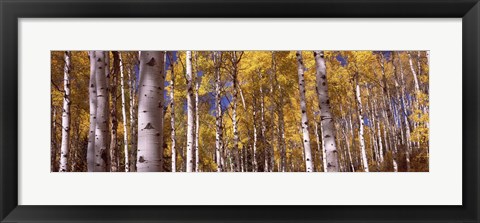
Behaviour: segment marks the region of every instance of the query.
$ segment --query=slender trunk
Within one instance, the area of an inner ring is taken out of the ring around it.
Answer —
[[[88,172],[95,172],[95,140],[96,118],[97,101],[96,84],[96,77],[97,69],[99,65],[97,65],[97,53],[92,51],[89,52],[90,62],[90,69],[89,92],[89,104],[90,108],[89,109],[90,113],[89,122],[89,133],[87,151],[87,168]]]
[[[378,143],[379,161],[381,163],[383,163],[384,157],[383,152],[383,148],[381,131],[380,122],[377,107],[377,102],[374,96],[373,98],[374,108],[374,114],[373,114],[376,118],[376,123],[374,123],[373,122],[374,127],[375,125],[376,124],[377,135]]]
[[[257,128],[257,123],[256,118],[257,120],[256,113],[256,98],[254,94],[253,97],[253,131],[254,135],[253,150],[253,172],[257,172],[258,171],[257,158],[257,143],[258,139]]]
[[[164,81],[165,77],[164,70],[164,52],[158,51],[140,51],[140,74],[139,91],[138,114],[138,136],[137,171],[142,172],[159,172],[163,171],[163,136],[164,88]]]
[[[118,76],[120,65],[119,55],[117,51],[113,51],[113,71],[111,74],[110,95],[111,101],[111,108],[110,112],[111,120],[111,130],[110,153],[111,162],[110,167],[110,172],[118,172],[118,165],[117,161],[118,155],[118,144],[117,131],[118,127],[117,112],[117,99],[116,101],[117,96]]]
[[[171,52],[168,52],[169,63],[171,75],[170,94],[171,103],[170,104],[171,110],[170,108],[171,122],[170,120],[171,127],[171,142],[172,140],[171,149],[171,170],[172,172],[176,172],[176,138],[175,117],[175,80],[174,65],[173,56]]]
[[[216,110],[215,114],[216,122],[216,151],[215,149],[216,157],[217,171],[222,173],[223,169],[223,164],[222,160],[223,154],[222,155],[223,149],[223,127],[222,120],[221,97],[221,79],[220,75],[221,57],[221,52],[214,52],[213,57],[215,69],[215,106]]]
[[[96,118],[95,133],[95,172],[106,172],[108,169],[109,150],[108,143],[109,138],[108,125],[108,106],[109,102],[108,97],[108,85],[107,81],[108,69],[108,64],[107,60],[108,56],[108,51],[95,51],[96,65],[96,82],[97,102],[97,106],[95,118]]]
[[[57,150],[56,133],[56,107],[52,106],[51,127],[51,172],[55,172],[57,168],[56,169],[57,164],[56,159]]]
[[[122,57],[120,52],[119,54],[120,70],[121,87],[122,107],[123,131],[124,131],[123,135],[124,141],[124,154],[125,172],[129,172],[129,165],[130,167],[129,160],[128,139],[128,135],[127,126],[128,125],[126,115],[126,104],[124,78],[124,70]]]
[[[347,149],[347,152],[348,156],[351,169],[352,172],[355,172],[355,168],[354,167],[352,158],[350,148],[350,144],[348,140],[344,129],[342,129],[342,131],[344,138]]]
[[[263,149],[264,157],[264,172],[268,172],[269,170],[269,152],[266,138],[266,134],[265,113],[265,104],[263,86],[262,82],[263,80],[263,75],[259,72],[260,78],[260,116],[261,120],[260,124],[261,130],[261,139],[262,143],[261,148]]]
[[[186,172],[191,172],[195,169],[193,169],[194,141],[194,126],[195,128],[194,119],[194,111],[195,107],[194,96],[194,90],[192,70],[192,51],[186,51],[186,67],[187,89],[187,153],[186,168]]]
[[[129,171],[133,172],[136,171],[137,143],[137,133],[136,120],[137,120],[135,116],[137,110],[135,100],[136,95],[135,91],[136,87],[136,80],[135,73],[131,74],[131,69],[128,69],[129,88],[130,100],[130,107],[129,112],[130,110],[130,141],[131,153],[129,154],[130,158],[130,166]]]
[[[320,126],[316,120],[315,121],[315,133],[317,144],[317,149],[319,156],[320,154],[320,160],[323,162],[320,162],[321,167],[319,167],[318,171],[322,170],[323,172],[327,172],[326,167],[326,162],[324,154],[323,142],[320,136],[321,132],[322,131],[319,131]]]
[[[278,101],[277,109],[278,121],[278,148],[280,151],[280,165],[279,171],[284,172],[286,171],[286,157],[285,136],[285,129],[284,114],[283,109],[284,105],[283,90],[282,86],[279,83],[277,79],[277,65],[276,60],[275,53],[276,52],[272,51],[272,63],[274,79],[274,83],[277,85],[278,91],[279,92],[281,96],[277,97]]]
[[[376,120],[375,116],[371,98],[374,96],[370,94],[370,90],[371,89],[367,88],[367,114],[370,119],[371,120],[369,130],[370,128],[370,135],[371,145],[373,145],[372,160],[373,162],[374,160],[377,166],[377,172],[379,171],[380,167],[380,162],[378,147],[376,136],[375,126]]]
[[[316,66],[316,76],[317,86],[318,100],[320,108],[320,115],[322,130],[322,140],[325,146],[326,167],[327,172],[339,172],[338,153],[336,143],[335,128],[333,118],[331,111],[330,99],[328,93],[328,84],[327,77],[326,68],[323,51],[314,51],[315,62]]]
[[[310,143],[310,139],[308,127],[308,122],[306,106],[305,86],[304,73],[304,66],[301,51],[297,51],[296,55],[297,59],[298,73],[299,84],[300,96],[301,120],[302,134],[302,139],[304,147],[305,158],[306,172],[313,172],[313,166],[311,152]]]
[[[395,81],[396,85],[402,85],[400,86],[401,92],[401,96],[398,96],[400,101],[401,101],[401,115],[403,118],[404,123],[405,127],[406,143],[406,152],[405,150],[406,156],[406,161],[407,171],[410,171],[410,157],[411,145],[410,128],[410,124],[408,118],[405,99],[405,86],[406,84],[404,80],[403,68],[402,65],[401,60],[399,60],[400,70],[400,83],[398,83],[398,77],[396,73],[395,74],[396,78]],[[392,63],[394,63],[394,55],[396,54],[392,54]]]
[[[363,167],[365,172],[369,172],[369,169],[367,157],[365,145],[364,134],[364,125],[363,114],[361,98],[360,89],[358,78],[358,74],[356,74],[356,89],[355,93],[357,105],[357,114],[359,121],[359,138],[362,162]]]
[[[396,160],[397,150],[397,146],[395,141],[396,133],[392,131],[391,132],[386,131],[392,126],[390,125],[395,125],[395,119],[393,116],[392,108],[390,100],[391,100],[390,94],[387,81],[385,69],[384,62],[383,54],[380,54],[380,59],[379,63],[381,68],[382,73],[383,91],[383,99],[382,101],[384,109],[384,118],[386,123],[384,127],[384,131],[385,137],[385,144],[387,151],[389,143],[392,154],[392,160],[393,164],[394,172],[398,172],[398,164]],[[390,119],[393,121],[390,123]],[[394,135],[390,136],[390,133]],[[395,65],[393,68],[395,69]],[[392,129],[395,130],[395,128]],[[387,139],[390,138],[390,142],[389,139]]]
[[[199,156],[199,130],[200,126],[199,119],[200,119],[199,114],[199,92],[200,82],[197,77],[195,81],[195,116],[196,114],[195,120],[196,124],[195,129],[195,172],[199,172],[200,169],[199,166],[200,161]]]
[[[233,92],[232,99],[233,109],[232,113],[233,133],[233,150],[235,163],[234,164],[234,169],[235,171],[239,171],[240,166],[238,153],[239,155],[239,150],[238,146],[239,140],[238,123],[237,116],[237,103],[238,93],[237,64],[238,63],[237,58],[236,52],[234,51],[232,55],[232,70]]]
[[[413,77],[414,81],[415,92],[418,93],[420,91],[419,84],[417,76],[417,72],[415,70],[412,59],[411,53],[407,53],[409,58],[409,63]]]
[[[352,139],[351,142],[352,147],[356,148],[355,147],[355,135],[353,129],[353,125],[352,121],[353,117],[352,111],[350,111],[348,122],[349,122],[350,131],[351,139]],[[357,166],[358,162],[357,158],[355,156],[355,162],[351,165]],[[354,167],[352,167],[354,169],[351,171],[355,172],[356,171]],[[353,163],[353,160],[352,161]]]
[[[71,102],[70,93],[70,84],[71,62],[71,51],[64,51],[64,92],[63,100],[62,121],[62,135],[61,148],[60,167],[59,172],[68,172],[68,159],[69,151],[70,129],[70,106]]]

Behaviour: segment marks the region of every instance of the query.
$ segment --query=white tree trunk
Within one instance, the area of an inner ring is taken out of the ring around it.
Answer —
[[[90,108],[89,109],[90,113],[89,122],[90,120],[89,127],[89,134],[87,150],[87,168],[88,172],[95,172],[95,140],[96,118],[97,101],[96,84],[96,75],[98,66],[103,66],[103,62],[97,62],[96,54],[94,50],[89,52],[90,62],[90,69],[89,92],[89,104]]]
[[[400,90],[401,88],[401,96],[399,96],[399,101],[400,99],[402,107],[401,110],[402,114],[400,115],[404,117],[404,118],[406,140],[406,147],[407,147],[405,152],[406,154],[406,159],[407,171],[410,171],[410,157],[411,145],[410,124],[407,114],[407,105],[405,97],[406,91],[405,86],[406,88],[406,84],[404,78],[403,69],[402,65],[401,60],[399,60],[400,70],[400,84],[398,84],[397,80],[395,80],[396,85],[401,85]],[[394,61],[391,62],[394,63]],[[415,89],[418,90],[420,89]]]
[[[238,148],[239,138],[238,126],[237,115],[237,109],[238,89],[237,68],[237,62],[238,64],[236,53],[237,52],[233,51],[232,66],[233,95],[232,96],[233,111],[232,111],[233,139],[233,145],[234,161],[235,159],[234,165],[234,169],[237,173],[240,169],[239,154],[239,146]]]
[[[95,172],[107,172],[108,155],[108,141],[110,140],[109,135],[108,124],[108,119],[109,115],[108,110],[109,101],[107,77],[108,67],[106,60],[108,56],[108,52],[100,51],[94,51],[96,58],[97,63],[96,78],[97,106],[96,112],[95,145]]]
[[[126,103],[124,79],[124,75],[123,62],[121,53],[119,53],[120,63],[120,71],[121,87],[122,107],[123,128],[124,132],[123,136],[124,140],[124,156],[125,168],[125,172],[129,172],[129,167],[130,165],[129,160],[128,139],[127,123],[126,110]]]
[[[195,172],[199,172],[200,168],[199,167],[200,162],[199,153],[199,129],[200,125],[199,120],[199,93],[200,81],[199,81],[197,76],[195,74],[195,117],[196,115],[195,120],[196,123],[195,128]]]
[[[56,168],[58,163],[56,161],[57,152],[56,131],[56,124],[57,126],[56,119],[56,107],[52,105],[51,110],[52,108],[51,131],[51,172],[55,172],[57,168]]]
[[[314,55],[316,64],[316,77],[318,93],[318,100],[320,108],[320,115],[322,130],[322,140],[325,146],[325,152],[324,156],[326,157],[326,168],[327,172],[338,172],[339,170],[338,153],[336,145],[335,137],[335,129],[334,125],[333,118],[331,111],[330,101],[328,93],[328,86],[326,68],[323,51],[314,51]]]
[[[175,80],[174,65],[173,56],[171,52],[168,52],[169,63],[170,67],[171,75],[171,84],[170,95],[171,101],[170,105],[171,109],[170,111],[171,119],[171,130],[172,128],[171,135],[171,139],[172,143],[171,148],[172,152],[171,163],[171,170],[172,172],[176,172],[176,138],[175,117],[175,87]]]
[[[368,160],[367,157],[365,145],[364,134],[364,126],[363,113],[362,104],[361,100],[360,87],[358,83],[358,76],[357,78],[356,88],[355,95],[356,93],[357,107],[357,113],[359,121],[359,139],[361,154],[361,158],[363,167],[365,172],[369,172]]]
[[[223,149],[223,129],[222,120],[221,97],[221,79],[220,75],[221,57],[220,52],[214,52],[213,57],[215,68],[215,105],[216,113],[215,111],[216,125],[216,157],[217,171],[222,173],[223,169],[223,164],[222,160],[223,154],[222,155]]]
[[[258,171],[257,156],[257,146],[258,136],[257,132],[256,111],[256,99],[254,95],[253,97],[253,132],[254,136],[253,149],[253,172],[257,172]]]
[[[70,128],[70,106],[71,102],[70,95],[70,83],[71,61],[71,51],[65,51],[64,54],[64,95],[63,99],[62,122],[62,135],[61,148],[60,165],[59,172],[68,172],[68,160],[69,150]]]
[[[260,78],[260,105],[261,131],[262,147],[264,154],[264,172],[268,172],[269,170],[269,164],[268,160],[269,156],[269,151],[266,138],[266,133],[265,114],[265,103],[263,89],[262,80],[263,82],[263,75],[259,72]]]
[[[139,91],[138,114],[138,140],[137,163],[137,172],[159,172],[163,170],[163,129],[164,95],[164,82],[165,78],[164,69],[164,52],[160,51],[140,51],[140,72]]]
[[[286,157],[285,134],[285,125],[283,108],[284,106],[284,100],[283,96],[284,94],[283,89],[281,85],[278,81],[277,74],[277,63],[275,55],[275,51],[272,51],[272,65],[274,80],[275,85],[277,85],[278,91],[280,95],[280,97],[278,97],[278,104],[276,107],[278,119],[278,149],[280,150],[280,154],[279,171],[284,172],[286,171]],[[272,155],[274,155],[273,153],[272,151]]]
[[[129,155],[130,159],[130,166],[129,171],[133,172],[136,171],[136,154],[137,148],[136,143],[137,138],[136,129],[137,131],[136,124],[136,118],[134,118],[136,113],[137,109],[135,109],[135,95],[136,81],[135,74],[131,75],[131,69],[128,69],[127,71],[129,82],[130,107],[129,109],[130,115],[129,113],[130,123],[130,142],[131,150]]]
[[[297,51],[296,56],[297,56],[298,76],[299,82],[300,98],[301,118],[302,136],[304,148],[306,168],[306,172],[313,172],[313,165],[311,151],[310,143],[310,139],[308,127],[308,122],[306,106],[305,88],[304,71],[304,66],[301,51]]]
[[[187,149],[186,172],[193,172],[193,161],[194,139],[194,126],[195,128],[194,119],[194,110],[195,106],[194,97],[194,90],[192,70],[192,51],[186,51],[186,66],[187,88]]]
[[[355,139],[355,136],[353,131],[353,127],[352,120],[353,114],[350,114],[349,117],[348,121],[349,123],[350,134],[352,138],[351,143],[352,141],[352,147],[356,146],[355,145],[354,143]],[[353,160],[351,160],[352,162],[352,171],[354,172],[356,171],[354,167]],[[357,163],[357,159],[355,157],[355,163]],[[350,150],[349,151],[350,153]]]
[[[315,121],[315,133],[317,144],[317,149],[318,153],[321,157],[320,158],[322,162],[322,166],[323,167],[319,169],[320,172],[320,169],[324,172],[327,172],[326,167],[326,161],[325,157],[324,152],[325,151],[323,147],[323,141],[321,140],[319,130],[320,126],[316,120]]]
[[[409,58],[409,63],[413,77],[414,81],[415,91],[417,93],[420,91],[419,84],[417,76],[417,72],[415,71],[412,59],[411,53],[407,53]]]
[[[383,163],[384,157],[383,152],[383,148],[381,130],[379,116],[377,107],[378,105],[376,100],[374,96],[373,98],[374,108],[374,114],[377,118],[376,117],[376,125],[378,141],[379,159],[380,163]],[[373,123],[374,124],[375,126],[375,123]]]
[[[110,152],[110,160],[109,164],[110,168],[110,172],[117,172],[118,170],[119,159],[117,129],[118,129],[117,108],[117,96],[118,76],[120,64],[118,52],[116,51],[112,51],[113,57],[113,71],[110,75],[110,86],[109,90],[111,102],[110,105],[110,117],[111,123],[110,127],[111,131]]]

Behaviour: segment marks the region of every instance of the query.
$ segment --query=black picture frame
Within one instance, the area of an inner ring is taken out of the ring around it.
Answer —
[[[479,64],[480,6],[477,0],[275,0],[145,0],[141,1],[129,0],[108,1],[80,0],[0,0],[0,33],[1,39],[0,62],[1,73],[0,78],[0,216],[1,222],[242,222],[430,222],[479,222],[479,146],[478,133],[479,121]],[[462,79],[463,181],[463,205],[459,206],[294,206],[30,206],[18,205],[18,164],[17,160],[18,136],[18,18],[74,18],[76,17],[102,18],[165,17],[210,17],[215,18],[238,17],[273,17],[316,17],[427,18],[462,18],[462,46],[463,50]]]

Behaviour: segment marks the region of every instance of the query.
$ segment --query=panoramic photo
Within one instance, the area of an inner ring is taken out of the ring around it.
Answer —
[[[429,172],[429,51],[318,51],[51,51],[51,172]]]

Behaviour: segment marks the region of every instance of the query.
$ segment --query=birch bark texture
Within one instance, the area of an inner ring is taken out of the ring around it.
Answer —
[[[308,125],[308,120],[306,107],[305,86],[304,72],[305,68],[304,65],[301,51],[297,51],[296,55],[297,59],[299,85],[300,95],[301,120],[302,134],[302,138],[304,149],[305,156],[306,172],[313,172],[313,166],[311,150],[310,143],[310,139]]]
[[[364,124],[363,111],[361,98],[361,94],[359,82],[358,77],[358,72],[356,75],[356,84],[355,93],[357,105],[357,114],[359,122],[359,139],[361,155],[362,164],[364,169],[364,172],[369,172],[368,160],[367,157],[365,145],[364,132]]]
[[[137,162],[137,172],[159,172],[163,171],[163,129],[164,95],[164,81],[165,77],[164,70],[164,52],[158,51],[140,51],[139,59],[140,63],[139,99],[138,104],[138,139]]]
[[[107,84],[107,76],[106,78],[108,68],[106,58],[108,56],[108,52],[100,51],[95,51],[97,64],[96,74],[95,72],[96,80],[97,104],[96,114],[95,117],[96,118],[95,133],[95,172],[107,172],[108,155],[108,146],[109,134],[108,121],[109,117],[108,108],[109,102],[108,97],[109,99]]]
[[[221,95],[221,75],[220,71],[222,58],[221,56],[221,52],[215,51],[213,54],[215,79],[215,104],[216,134],[216,148],[215,152],[216,156],[217,172],[223,172],[223,163],[222,159],[223,155],[223,129],[222,118]]]
[[[119,53],[119,59],[121,86],[121,90],[122,110],[123,128],[124,134],[123,132],[124,148],[124,157],[125,169],[124,167],[125,172],[129,172],[129,167],[130,165],[129,160],[128,139],[128,133],[127,128],[128,122],[127,124],[126,109],[126,98],[125,94],[124,75],[124,67],[123,62],[122,55],[123,54]]]
[[[70,84],[71,62],[71,51],[64,51],[64,93],[63,99],[62,122],[62,131],[61,150],[60,163],[59,172],[68,172],[68,159],[69,151],[70,129],[70,107],[71,103],[70,92]]]
[[[234,50],[232,56],[232,75],[233,89],[232,102],[233,106],[232,115],[233,139],[233,152],[235,156],[234,157],[235,162],[234,163],[234,169],[237,173],[238,172],[240,167],[239,159],[238,154],[239,156],[239,146],[238,148],[239,140],[238,124],[237,115],[237,109],[238,87],[238,80],[237,76],[238,74],[237,69],[237,65],[239,61],[239,59],[237,59],[237,54]]]
[[[171,125],[171,169],[172,172],[176,172],[176,137],[175,116],[175,79],[174,64],[172,52],[168,52],[169,63],[171,75],[170,92],[170,97],[171,101],[170,105],[171,109],[170,111],[171,119],[170,123]]]
[[[95,172],[95,139],[96,117],[97,104],[96,83],[96,73],[99,66],[104,66],[100,63],[104,63],[97,61],[97,55],[94,50],[89,52],[90,64],[90,68],[89,91],[89,114],[90,112],[89,121],[89,135],[87,149],[87,172]]]
[[[338,172],[339,170],[338,153],[335,139],[336,139],[334,122],[333,117],[331,111],[330,99],[328,93],[328,87],[326,67],[324,56],[324,51],[314,51],[314,55],[316,67],[316,76],[317,88],[318,100],[320,108],[320,118],[322,129],[322,141],[324,144],[325,148],[324,148],[326,160],[326,167],[323,168],[328,172]]]
[[[198,53],[195,53],[195,74],[193,80],[195,84],[195,139],[194,137],[195,145],[195,172],[199,172],[200,170],[199,140],[200,136],[199,134],[200,127],[200,123],[199,100],[199,96],[200,84],[201,80],[198,76],[199,71],[197,63],[198,59]]]
[[[187,89],[187,149],[186,172],[193,172],[193,168],[194,132],[195,123],[194,122],[194,108],[195,108],[193,87],[194,87],[193,83],[192,64],[192,51],[186,51],[186,67]]]
[[[110,172],[117,172],[118,170],[119,159],[118,154],[119,154],[118,147],[118,142],[117,131],[118,127],[117,110],[117,96],[118,76],[120,68],[120,64],[119,55],[118,51],[112,51],[113,59],[113,71],[110,75],[111,82],[109,90],[110,92],[110,96],[111,102],[110,106],[111,128],[110,154]]]

